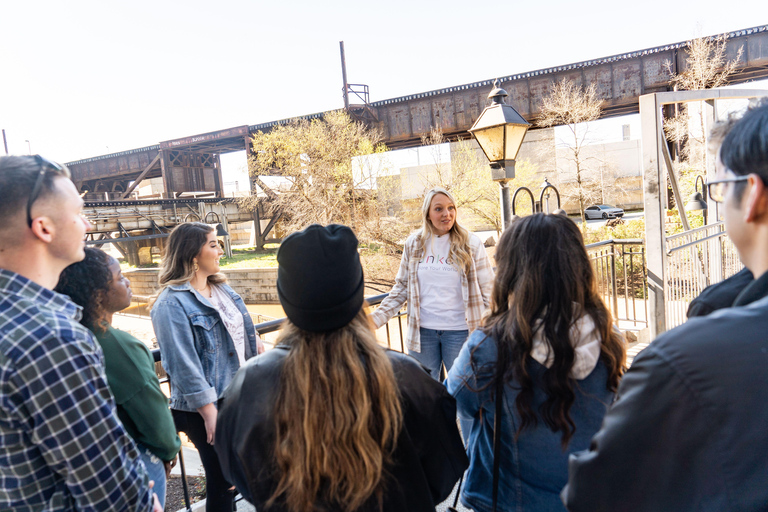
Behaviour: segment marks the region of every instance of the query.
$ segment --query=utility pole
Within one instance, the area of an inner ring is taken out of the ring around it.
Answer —
[[[343,84],[343,91],[344,103],[345,109],[349,109],[348,85],[347,78],[345,59],[344,41],[339,42],[340,47],[341,63],[342,68]]]
[[[2,129],[3,140],[5,152],[6,155],[9,155],[6,136],[5,129]]]

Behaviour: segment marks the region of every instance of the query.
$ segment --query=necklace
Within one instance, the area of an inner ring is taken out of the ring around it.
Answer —
[[[210,297],[210,295],[204,292],[207,290],[211,291],[210,290],[210,286],[209,283],[206,283],[206,284],[204,287],[200,288],[193,287],[194,289],[203,295],[206,296]]]

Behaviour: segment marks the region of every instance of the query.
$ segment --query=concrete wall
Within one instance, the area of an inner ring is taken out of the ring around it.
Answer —
[[[643,204],[640,140],[628,140],[617,142],[585,145],[581,148],[580,159],[582,163],[582,179],[589,204],[607,203],[627,209],[642,208]],[[566,147],[557,147],[557,171],[556,184],[563,200],[563,208],[570,213],[578,213],[578,192],[576,180],[576,168],[571,149]]]
[[[255,269],[230,269],[221,271],[228,278],[228,283],[243,299],[248,304],[278,304],[279,300],[276,291],[277,268],[257,268]],[[125,271],[124,275],[131,281],[131,285],[134,295],[141,296],[151,296],[156,292],[159,269],[138,269]]]

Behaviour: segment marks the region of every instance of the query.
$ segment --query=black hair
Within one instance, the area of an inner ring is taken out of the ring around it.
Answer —
[[[720,151],[720,157],[723,164],[736,175],[742,176],[754,173],[760,176],[764,183],[768,184],[768,101],[763,101],[755,107],[750,108],[740,120],[735,124],[724,138]]]
[[[98,249],[87,247],[85,251],[85,257],[82,261],[69,265],[61,274],[54,291],[68,296],[77,304],[83,308],[83,313],[80,323],[94,332],[98,331],[103,332],[106,328],[104,321],[106,313],[102,303],[105,294],[109,291],[112,281],[112,273],[109,268],[110,256]]]
[[[0,160],[0,218],[5,219],[16,215],[25,209],[41,170],[41,164],[32,156],[2,156]],[[70,178],[68,168],[62,166],[60,170],[44,164],[44,174],[38,199],[45,197],[53,191],[55,178],[60,177]]]

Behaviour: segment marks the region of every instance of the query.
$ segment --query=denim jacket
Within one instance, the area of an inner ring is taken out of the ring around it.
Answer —
[[[566,450],[561,449],[561,433],[551,431],[539,416],[537,425],[527,427],[515,440],[515,433],[521,420],[515,405],[518,390],[512,382],[505,386],[502,407],[498,510],[511,512],[534,511],[541,512],[566,510],[558,496],[568,479],[568,454],[588,448],[592,437],[599,429],[614,394],[607,389],[608,369],[599,360],[593,371],[584,379],[575,381],[575,400],[570,412],[576,429]],[[497,346],[495,340],[476,330],[464,346],[449,373],[446,382],[449,392],[456,398],[459,417],[474,420],[467,446],[470,464],[461,496],[462,503],[478,512],[492,511],[493,438],[495,409],[494,395],[491,382],[492,372],[482,367],[492,368],[497,359]],[[533,382],[534,390],[532,409],[536,412],[546,399],[542,384],[546,368],[532,358],[528,358],[527,369]],[[477,369],[470,365],[471,356]]]
[[[240,365],[233,341],[218,312],[208,300],[188,284],[168,286],[158,297],[151,310],[151,318],[162,357],[162,364],[171,379],[171,409],[194,412],[200,407],[217,401],[238,370]],[[241,297],[226,284],[217,285],[227,292],[243,315],[245,332],[248,338],[245,347],[245,359],[257,355],[257,334],[250,316]]]

